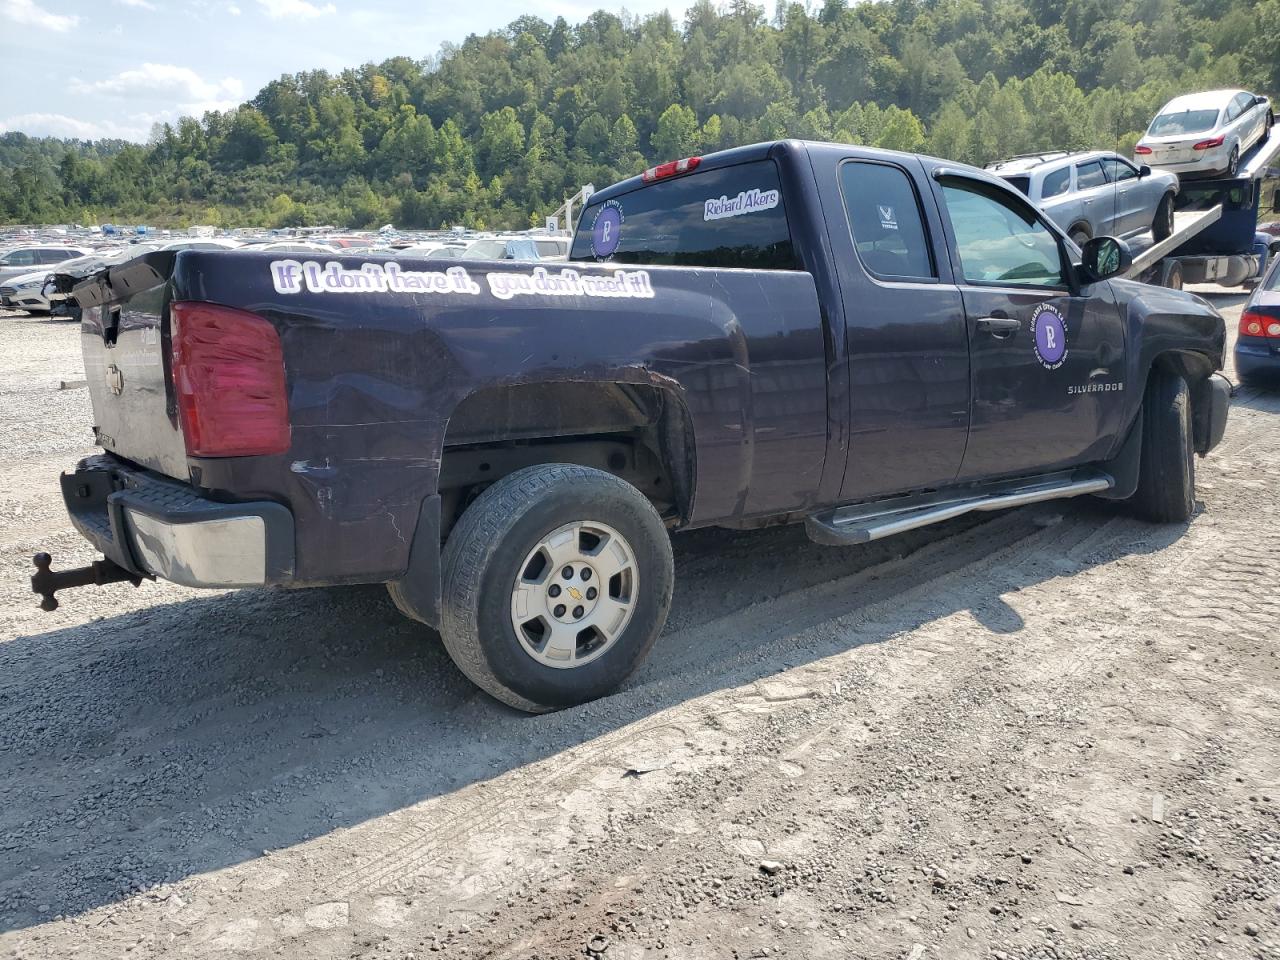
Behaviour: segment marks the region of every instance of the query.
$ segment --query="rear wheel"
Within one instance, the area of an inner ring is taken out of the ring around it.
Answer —
[[[1153,371],[1149,378],[1143,404],[1141,459],[1138,488],[1128,503],[1137,515],[1158,523],[1184,522],[1190,518],[1194,509],[1195,468],[1193,447],[1190,392],[1185,379],[1176,374]]]
[[[1077,226],[1072,228],[1069,234],[1070,238],[1078,247],[1082,247],[1091,237],[1089,231],[1082,226]]]
[[[648,500],[629,484],[605,472],[575,465],[555,464],[527,468],[506,476],[483,492],[461,517],[449,536],[443,555],[442,641],[456,664],[473,682],[504,703],[529,712],[544,712],[596,699],[616,689],[640,664],[664,626],[672,595],[673,567],[670,541],[662,521]]]
[[[1174,224],[1174,207],[1172,194],[1166,193],[1158,205],[1153,222],[1152,231],[1153,239],[1157,242],[1163,241],[1172,235]]]
[[[1226,177],[1233,178],[1237,175],[1239,164],[1239,157],[1240,153],[1238,145],[1234,146],[1230,155]]]

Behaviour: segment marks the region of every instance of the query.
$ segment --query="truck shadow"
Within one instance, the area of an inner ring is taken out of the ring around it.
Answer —
[[[733,687],[893,635],[966,608],[992,631],[1016,634],[1023,621],[999,596],[1130,553],[1159,550],[1181,536],[1186,527],[1154,527],[1131,520],[1110,505],[1094,501],[1041,505],[1013,513],[972,517],[858,548],[831,549],[810,544],[799,527],[752,531],[699,531],[676,538],[677,593],[668,629],[629,688],[592,706],[534,718],[508,710],[474,688],[453,666],[432,632],[399,616],[381,588],[243,592],[146,607],[145,584],[133,612],[0,644],[0,850],[0,929],[16,929],[119,901],[138,889],[233,865],[500,775],[707,692]],[[912,613],[885,615],[913,590]],[[840,616],[842,628],[803,632]],[[948,588],[933,593],[930,585],[945,576]]]

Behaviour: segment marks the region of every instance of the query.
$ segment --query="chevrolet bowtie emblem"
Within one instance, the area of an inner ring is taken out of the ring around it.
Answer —
[[[581,601],[583,598],[583,594],[575,587],[569,587],[568,592],[575,601]]]

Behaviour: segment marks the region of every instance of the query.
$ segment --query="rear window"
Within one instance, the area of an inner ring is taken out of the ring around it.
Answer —
[[[624,263],[793,270],[801,268],[792,244],[775,162],[765,160],[705,171],[645,186],[612,199],[586,206],[572,244],[571,260]]]
[[[1161,114],[1153,120],[1148,131],[1149,135],[1158,136],[1189,134],[1203,132],[1213,129],[1217,124],[1219,110],[1211,109],[1207,110],[1188,110]]]

